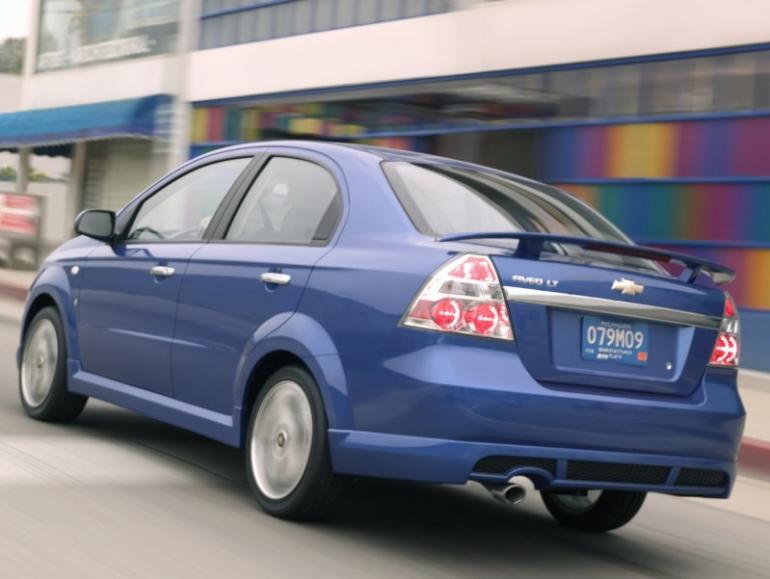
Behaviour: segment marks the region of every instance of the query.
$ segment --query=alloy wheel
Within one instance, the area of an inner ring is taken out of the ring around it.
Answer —
[[[29,337],[26,341],[22,359],[21,378],[21,389],[24,400],[28,406],[35,408],[41,405],[47,398],[54,380],[58,360],[59,350],[58,338],[54,324],[49,319],[41,319],[30,331]]]
[[[256,483],[263,494],[271,500],[280,500],[288,496],[299,484],[306,469],[310,455],[313,438],[313,419],[310,403],[302,388],[293,380],[282,380],[274,385],[263,399],[257,414],[250,444],[251,462],[253,466]]]

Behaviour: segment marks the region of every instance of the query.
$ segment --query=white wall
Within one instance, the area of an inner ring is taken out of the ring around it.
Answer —
[[[465,10],[430,16],[195,52],[191,55],[186,96],[192,101],[271,93],[309,88],[457,74],[744,44],[770,41],[770,0],[557,0],[504,0],[481,3]]]
[[[20,102],[22,86],[22,78],[20,75],[0,74],[0,112],[8,112],[17,110],[20,106]]]
[[[26,109],[63,106],[140,97],[155,94],[177,94],[180,82],[178,61],[180,57],[173,55],[163,55],[147,58],[87,66],[71,69],[33,74],[25,79],[22,94],[22,106]]]
[[[31,182],[28,188],[29,193],[41,196],[45,199],[42,238],[47,244],[52,246],[72,237],[72,221],[68,219],[63,219],[62,216],[67,215],[67,183],[59,183]]]

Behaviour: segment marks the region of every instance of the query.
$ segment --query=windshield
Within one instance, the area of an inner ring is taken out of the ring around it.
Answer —
[[[612,242],[631,243],[630,239],[596,211],[559,189],[545,185],[517,179],[481,169],[460,167],[451,164],[398,162],[383,162],[383,168],[395,192],[417,229],[424,234],[437,237],[449,234],[490,231],[534,232],[592,238]],[[550,259],[567,257],[589,263],[596,263],[661,271],[659,267],[651,261],[633,257],[603,253],[550,243],[544,248],[551,253]],[[483,243],[515,247],[517,240],[488,240]]]

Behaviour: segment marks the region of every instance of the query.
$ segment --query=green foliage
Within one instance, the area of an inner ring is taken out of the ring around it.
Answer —
[[[17,177],[17,171],[13,167],[7,166],[3,166],[5,167],[0,167],[0,181],[15,181]]]
[[[7,38],[0,46],[0,73],[20,74],[22,70],[24,55],[25,38]]]
[[[0,167],[0,182],[13,182],[17,180],[17,171],[14,167],[8,166]],[[51,182],[60,180],[51,177],[45,173],[31,169],[28,178],[29,182]]]
[[[39,172],[31,168],[28,178],[30,182],[50,182],[55,180],[45,173]]]

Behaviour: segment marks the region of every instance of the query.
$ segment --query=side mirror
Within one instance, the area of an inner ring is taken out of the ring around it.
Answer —
[[[113,240],[115,232],[115,213],[111,211],[94,209],[82,211],[77,217],[75,221],[75,232],[101,241],[109,242]]]

